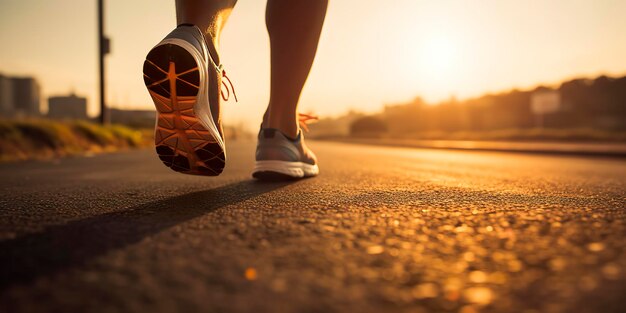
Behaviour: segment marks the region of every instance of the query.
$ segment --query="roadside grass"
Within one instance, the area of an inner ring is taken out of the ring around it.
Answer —
[[[139,147],[149,146],[152,139],[152,130],[134,129],[120,125],[103,126],[85,121],[56,121],[44,119],[30,119],[14,120],[0,119],[0,161],[7,161],[31,159],[37,159],[104,152]]]

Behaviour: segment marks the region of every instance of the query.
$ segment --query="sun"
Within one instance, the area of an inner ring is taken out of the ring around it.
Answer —
[[[454,41],[447,37],[441,36],[429,38],[423,43],[421,54],[422,58],[421,62],[422,70],[427,72],[431,75],[437,77],[446,77],[453,74],[453,72],[457,66],[457,47]]]

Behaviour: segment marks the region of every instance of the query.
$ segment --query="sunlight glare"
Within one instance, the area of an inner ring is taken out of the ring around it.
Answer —
[[[456,62],[457,60],[457,48],[454,42],[450,38],[442,36],[434,37],[426,41],[423,47],[423,51],[422,70],[427,72],[434,77],[446,78],[453,74],[457,66]]]

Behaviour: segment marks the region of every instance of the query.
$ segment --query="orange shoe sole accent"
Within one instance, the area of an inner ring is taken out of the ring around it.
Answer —
[[[165,165],[176,171],[188,174],[211,176],[219,175],[223,170],[225,163],[225,154],[217,139],[201,124],[194,111],[200,82],[198,67],[192,55],[183,48],[173,44],[164,44],[153,49],[147,56],[143,66],[145,84],[154,102],[157,112],[157,118],[155,130],[155,145],[158,156]]]

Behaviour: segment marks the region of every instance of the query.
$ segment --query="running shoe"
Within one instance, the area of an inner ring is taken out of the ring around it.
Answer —
[[[256,152],[256,162],[252,176],[260,180],[274,180],[293,179],[316,176],[319,172],[316,155],[305,145],[301,129],[295,139],[290,138],[277,129],[269,128],[259,130],[258,141]]]
[[[155,145],[158,156],[165,165],[176,171],[188,174],[215,176],[222,172],[226,161],[225,145],[217,112],[212,112],[209,100],[209,83],[220,84],[220,80],[225,84],[223,78],[230,83],[222,66],[216,64],[210,54],[201,30],[193,25],[184,24],[177,27],[149,52],[143,66],[144,82],[156,107],[157,115],[155,130]],[[221,96],[226,101],[230,93],[226,85],[227,95],[222,89]],[[210,75],[209,69],[215,70],[218,75]],[[218,77],[218,82],[213,82],[211,77]]]

